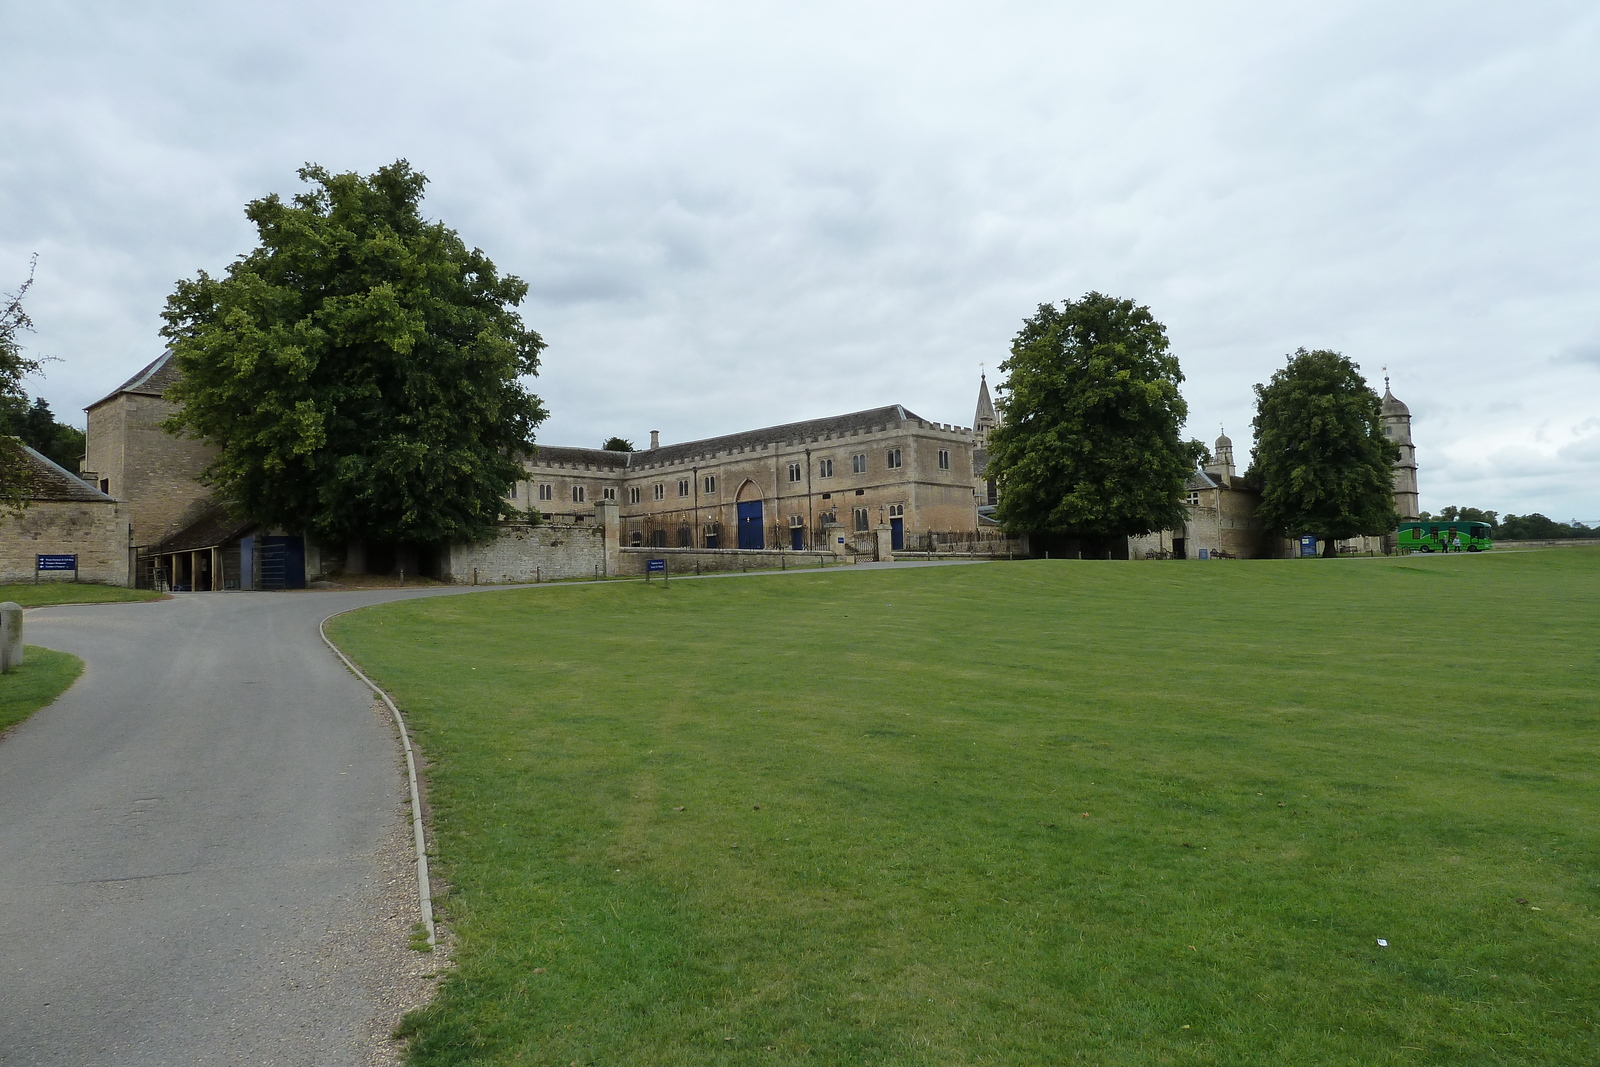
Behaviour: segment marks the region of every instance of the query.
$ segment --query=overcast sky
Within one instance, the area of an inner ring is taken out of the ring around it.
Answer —
[[[1244,452],[1257,384],[1299,345],[1340,349],[1382,390],[1383,366],[1413,413],[1424,508],[1456,504],[1600,521],[1600,4],[1582,3],[1098,3],[72,4],[0,3],[0,288],[13,289],[38,253],[31,351],[60,358],[32,388],[71,418],[161,351],[159,311],[178,278],[221,270],[255,241],[241,209],[265,192],[296,193],[301,163],[365,172],[403,156],[431,178],[425,209],[532,286],[523,316],[550,344],[535,388],[552,411],[542,442],[596,446],[609,434],[681,440],[897,402],[932,420],[971,424],[980,363],[993,370],[1035,305],[1098,290],[1146,303],[1167,328],[1186,375],[1191,434],[1210,441],[1223,424]]]

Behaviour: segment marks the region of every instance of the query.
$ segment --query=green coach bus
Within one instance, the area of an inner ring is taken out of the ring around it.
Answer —
[[[1483,522],[1471,521],[1434,521],[1430,522],[1402,522],[1398,531],[1398,547],[1403,551],[1441,552],[1458,551],[1478,552],[1492,548],[1489,524]]]

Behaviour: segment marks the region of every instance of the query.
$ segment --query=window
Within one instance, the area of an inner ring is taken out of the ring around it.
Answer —
[[[664,529],[657,529],[652,532],[651,543],[652,547],[663,548],[667,546],[667,531]]]
[[[688,548],[692,547],[692,532],[689,526],[681,526],[678,530],[678,547],[683,548]]]
[[[800,515],[791,515],[789,521],[790,528],[802,528],[804,525],[804,518]]]
[[[1392,436],[1392,427],[1388,426],[1384,426],[1382,430],[1384,436]]]
[[[897,448],[887,450],[886,457],[888,469],[897,469],[901,467],[901,450]]]
[[[823,459],[818,462],[818,474],[819,478],[832,478],[834,471],[834,461],[831,459]]]
[[[937,455],[938,457],[938,469],[944,471],[950,470],[950,455],[949,450],[939,450]]]
[[[718,547],[718,531],[716,523],[708,523],[703,526],[704,547],[710,549],[714,549]]]
[[[576,485],[572,487],[572,501],[575,503],[583,503],[585,500],[585,487],[580,485]]]
[[[893,504],[888,506],[888,517],[891,519],[904,517],[904,504]]]
[[[691,479],[684,478],[679,480],[678,485],[678,496],[681,498],[689,496],[691,491]]]
[[[866,455],[862,453],[852,455],[852,473],[859,474],[866,472]]]
[[[520,487],[518,483],[512,482],[508,496],[513,503],[517,501]]]
[[[715,475],[709,475],[704,477],[703,482],[703,491],[708,495],[715,494],[717,490],[717,479]]]
[[[653,499],[657,501],[665,500],[665,483],[656,483],[653,487]]]
[[[553,500],[553,486],[547,483],[543,483],[538,486],[538,500],[545,501]]]
[[[640,487],[630,487],[628,491],[630,504],[640,504],[642,496],[642,491]]]
[[[997,483],[995,479],[988,479],[986,485],[986,490],[987,504],[992,505],[997,505]]]
[[[631,536],[631,543],[632,547],[641,547],[642,541],[642,532],[635,530]]]
[[[854,529],[858,532],[866,532],[869,528],[868,521],[868,509],[864,507],[859,507],[854,509]]]
[[[616,487],[604,487],[603,493],[605,500],[616,500],[617,498]]]
[[[1187,492],[1184,500],[1185,506],[1195,507],[1199,505],[1199,490],[1191,490]]]
[[[792,483],[801,481],[802,476],[802,468],[800,463],[790,463],[788,466],[788,480]]]

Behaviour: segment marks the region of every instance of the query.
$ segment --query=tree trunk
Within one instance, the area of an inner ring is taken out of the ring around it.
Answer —
[[[1336,558],[1337,552],[1335,541],[1331,537],[1324,539],[1324,545],[1322,554],[1323,558]]]

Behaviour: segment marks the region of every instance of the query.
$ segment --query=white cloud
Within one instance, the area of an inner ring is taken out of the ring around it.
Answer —
[[[292,192],[301,162],[365,171],[404,155],[432,177],[427,208],[532,286],[525,315],[551,342],[539,388],[554,413],[544,439],[582,443],[659,428],[672,440],[896,400],[940,421],[970,421],[977,363],[998,364],[1019,322],[1038,303],[1097,289],[1141,299],[1168,325],[1187,374],[1193,433],[1209,441],[1220,421],[1243,443],[1257,383],[1299,344],[1343,350],[1376,382],[1384,365],[1415,416],[1425,506],[1472,502],[1502,510],[1595,511],[1595,470],[1572,431],[1594,408],[1593,336],[1600,210],[1590,192],[1600,153],[1600,14],[1590,5],[1328,5],[1304,10],[1262,3],[751,5],[682,2],[641,4],[41,5],[9,13],[0,49],[0,283],[40,251],[36,349],[62,356],[43,388],[59,410],[82,406],[155,354],[161,304],[176,278],[222,267],[253,240],[241,207],[266,191]]]

